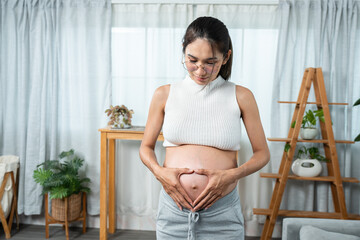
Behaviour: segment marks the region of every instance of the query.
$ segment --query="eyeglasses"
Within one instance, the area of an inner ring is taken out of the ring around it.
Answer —
[[[201,64],[196,64],[196,62],[189,60],[185,61],[183,61],[183,65],[186,70],[190,72],[196,71],[200,66],[206,73],[210,74],[215,71],[216,71],[216,64],[217,62]]]

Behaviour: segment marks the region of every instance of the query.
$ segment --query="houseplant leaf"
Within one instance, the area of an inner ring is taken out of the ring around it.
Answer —
[[[360,105],[360,97],[354,104],[353,106],[355,106]]]
[[[49,178],[53,175],[53,172],[49,170],[45,170],[40,168],[40,169],[35,170],[33,174],[33,179],[34,177],[35,182],[39,183],[40,185],[44,185]]]
[[[288,152],[291,147],[292,146],[288,143],[286,143],[284,149],[285,152]]]
[[[308,110],[306,114],[307,121],[311,124],[309,125],[315,126],[316,124],[316,119],[313,111],[309,110]]]
[[[66,152],[64,150],[59,156],[60,159],[70,156],[74,155],[74,150],[72,149]]]
[[[356,142],[360,141],[360,134],[353,140]]]
[[[354,104],[353,106],[357,106],[360,105],[360,97]],[[360,134],[353,140],[356,142],[360,141]]]
[[[314,111],[316,117],[318,117],[321,122],[325,122],[323,110],[321,109]]]

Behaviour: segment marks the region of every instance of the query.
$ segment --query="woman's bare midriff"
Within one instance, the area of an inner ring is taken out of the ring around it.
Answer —
[[[198,145],[182,145],[175,147],[167,147],[164,167],[171,168],[207,169],[215,169],[224,170],[238,167],[237,166],[236,153],[235,151],[226,151],[211,147]],[[184,174],[180,176],[180,182],[183,187],[189,196],[194,201],[206,187],[208,183],[208,177],[204,175],[200,175],[195,173],[190,174]],[[231,192],[236,187],[236,182],[225,189],[225,195]]]

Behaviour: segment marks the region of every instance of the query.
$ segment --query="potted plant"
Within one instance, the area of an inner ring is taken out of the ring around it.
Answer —
[[[354,104],[353,106],[355,106],[360,105],[360,97]],[[360,141],[360,132],[354,140],[355,141]]]
[[[119,106],[120,105],[112,106],[111,104],[110,108],[105,110],[105,112],[110,118],[110,122],[109,120],[108,125],[112,126],[114,128],[130,128],[131,126],[132,113],[133,115],[134,113],[134,111],[133,110],[129,110],[126,106],[123,105]]]
[[[308,177],[313,177],[317,176],[321,173],[322,169],[321,163],[318,161],[323,161],[327,162],[328,161],[324,156],[320,155],[319,149],[317,147],[313,147],[307,148],[303,146],[298,150],[297,157],[297,158],[293,163],[291,167],[294,174],[299,176]]]
[[[60,221],[65,221],[65,215],[64,211],[65,207],[64,198],[68,198],[69,203],[68,210],[68,220],[70,221],[79,217],[81,209],[81,193],[84,192],[89,193],[90,189],[84,185],[91,182],[89,178],[85,177],[80,177],[79,170],[83,164],[84,160],[75,155],[73,149],[62,152],[59,156],[60,160],[47,160],[43,163],[38,165],[36,170],[34,170],[33,177],[35,181],[40,184],[43,188],[42,194],[49,193],[49,196],[52,202],[52,217]],[[65,159],[64,161],[60,161],[61,159]]]
[[[317,118],[321,121],[325,123],[323,111],[322,109],[313,111],[310,108],[304,115],[303,117],[302,124],[300,132],[300,136],[302,139],[309,140],[314,139],[318,134],[318,129],[316,128]],[[293,129],[294,128],[296,121],[295,120],[292,124]]]

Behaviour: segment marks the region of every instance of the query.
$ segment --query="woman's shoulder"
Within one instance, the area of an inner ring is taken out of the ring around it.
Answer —
[[[160,95],[167,95],[169,92],[170,88],[170,84],[168,84],[160,86],[156,89],[154,94],[162,96]]]
[[[242,112],[246,112],[248,108],[249,109],[256,108],[257,105],[256,102],[255,98],[251,90],[245,87],[238,85],[236,85],[236,96],[238,104]]]
[[[163,105],[166,103],[169,93],[170,89],[170,84],[166,84],[159,87],[155,90],[153,97],[154,101],[155,101],[160,104]]]
[[[243,86],[239,85],[235,85],[236,87],[236,95],[239,100],[246,100],[250,98],[250,99],[254,98],[254,96],[251,90]]]

